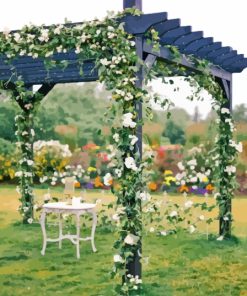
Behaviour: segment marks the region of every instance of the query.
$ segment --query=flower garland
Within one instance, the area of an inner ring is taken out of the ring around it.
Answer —
[[[123,24],[119,21],[127,12],[136,15],[140,15],[139,10],[129,9],[117,15],[110,15],[102,21],[96,20],[73,26],[69,25],[53,25],[48,28],[44,26],[37,27],[32,25],[26,26],[20,31],[12,33],[8,31],[0,33],[0,52],[6,55],[10,63],[17,55],[43,59],[48,70],[52,67],[59,66],[68,67],[68,61],[53,61],[53,55],[57,53],[65,53],[73,50],[78,56],[78,60],[81,64],[85,58],[93,58],[99,73],[99,80],[104,81],[107,89],[112,91],[112,100],[108,117],[116,118],[117,112],[123,115],[120,123],[113,120],[112,135],[117,149],[115,166],[113,170],[114,178],[118,181],[119,187],[113,191],[117,198],[117,212],[115,217],[118,222],[118,231],[119,237],[113,246],[119,251],[114,256],[114,266],[112,274],[122,279],[123,284],[117,288],[118,294],[127,295],[137,295],[142,281],[134,274],[127,274],[126,271],[133,262],[133,258],[141,257],[142,220],[141,203],[149,198],[145,189],[147,175],[144,170],[153,157],[149,155],[146,159],[141,160],[137,145],[137,128],[144,123],[139,119],[135,107],[138,103],[149,102],[151,99],[146,90],[136,86],[136,75],[143,63],[136,56],[135,42],[133,36],[125,32]],[[20,179],[21,192],[22,196],[20,209],[25,221],[31,223],[33,208],[32,204],[33,196],[32,190],[33,164],[32,145],[34,133],[31,127],[32,116],[37,104],[41,98],[39,94],[25,89],[24,83],[20,76],[15,84],[16,88],[12,95],[22,108],[22,112],[16,118],[18,140],[23,154],[18,175]],[[219,155],[218,184],[221,208],[221,216],[232,218],[225,211],[225,205],[233,197],[234,183],[234,170],[235,152],[234,147],[229,145],[232,138],[232,124],[230,113],[223,111],[225,102],[215,83],[209,75],[205,75],[204,81],[199,83],[203,88],[213,82],[215,88],[213,88],[220,118],[219,131],[219,137],[216,144],[216,150]],[[157,63],[158,67],[147,74],[147,79],[157,77],[160,71],[164,74],[172,74],[170,66]],[[158,42],[157,31],[150,30],[150,37],[157,48]],[[161,104],[169,108],[170,102],[166,101]],[[177,59],[177,51],[173,49],[175,53],[174,59]],[[175,212],[169,216],[173,221]],[[13,76],[16,71],[13,67]],[[150,114],[149,107],[146,111]]]

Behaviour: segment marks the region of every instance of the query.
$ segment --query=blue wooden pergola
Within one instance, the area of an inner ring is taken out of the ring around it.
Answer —
[[[165,11],[161,13],[145,14],[138,16],[127,15],[122,21],[125,23],[125,30],[134,35],[136,43],[136,53],[144,62],[148,67],[152,67],[156,60],[159,59],[173,64],[172,52],[164,45],[172,45],[177,47],[181,54],[181,60],[179,63],[187,69],[189,74],[190,70],[198,71],[188,57],[193,54],[196,58],[208,60],[212,65],[209,70],[223,90],[228,102],[227,107],[231,110],[232,102],[232,74],[242,72],[247,66],[247,59],[229,46],[222,46],[221,42],[216,42],[210,37],[204,37],[203,32],[199,31],[193,32],[191,26],[181,26],[180,19],[168,19],[168,15]],[[83,67],[83,75],[79,74],[81,65],[75,52],[72,51],[67,53],[54,54],[53,60],[60,61],[65,60],[68,62],[68,66],[65,70],[58,67],[50,70],[48,76],[42,59],[35,59],[25,56],[18,56],[10,66],[4,57],[0,57],[0,81],[9,81],[7,87],[14,90],[14,83],[20,75],[25,83],[26,88],[31,88],[35,85],[41,85],[38,91],[43,97],[57,84],[63,83],[98,81],[98,75],[94,60],[84,60]],[[160,41],[160,51],[158,52],[153,49],[153,45],[146,41],[145,33],[151,28],[153,28],[159,33]],[[141,266],[139,254],[135,254],[135,258],[128,268],[129,272],[133,275],[141,275]],[[142,10],[142,0],[123,0],[123,8],[135,7]],[[138,127],[138,150],[142,152],[142,128]],[[141,69],[137,74],[137,86],[142,87],[144,77]],[[136,107],[140,120],[142,117],[142,107],[140,102]],[[231,202],[228,203],[228,211],[231,211]],[[229,232],[232,224],[229,220]]]

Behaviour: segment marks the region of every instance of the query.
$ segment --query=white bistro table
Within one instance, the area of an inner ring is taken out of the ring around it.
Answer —
[[[91,243],[93,252],[97,252],[94,241],[95,231],[97,223],[97,217],[95,209],[96,204],[83,203],[76,205],[70,205],[65,202],[56,202],[54,203],[48,203],[43,205],[40,220],[41,227],[43,235],[43,247],[41,253],[43,255],[45,255],[46,245],[47,247],[47,242],[59,242],[59,249],[63,248],[62,247],[62,239],[70,239],[72,243],[76,245],[76,253],[78,260],[80,257],[80,241],[84,241],[91,240]],[[59,237],[54,239],[47,237],[45,220],[48,213],[57,213],[59,218]],[[91,237],[80,238],[80,216],[86,213],[90,213],[93,217],[93,221],[91,233]],[[63,234],[62,223],[62,214],[72,214],[76,216],[76,234]]]

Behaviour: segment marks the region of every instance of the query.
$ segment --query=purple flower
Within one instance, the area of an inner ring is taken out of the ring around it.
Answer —
[[[94,188],[94,184],[89,182],[89,184],[88,182],[85,186],[86,189],[93,189]]]

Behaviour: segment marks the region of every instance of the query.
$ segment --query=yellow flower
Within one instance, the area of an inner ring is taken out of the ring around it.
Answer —
[[[91,166],[87,168],[88,173],[89,172],[94,172],[98,170],[94,167],[91,167]]]
[[[6,161],[4,165],[7,167],[10,167],[11,165],[11,161]]]
[[[8,173],[11,179],[13,179],[15,176],[15,171],[13,169],[9,168],[8,171]]]
[[[173,172],[170,170],[165,170],[164,173],[165,176],[169,175],[173,175]]]
[[[207,183],[209,181],[207,177],[206,176],[202,178],[202,182]]]
[[[166,176],[164,183],[169,186],[171,185],[171,182],[176,182],[176,178],[172,176],[168,176],[167,178]]]

